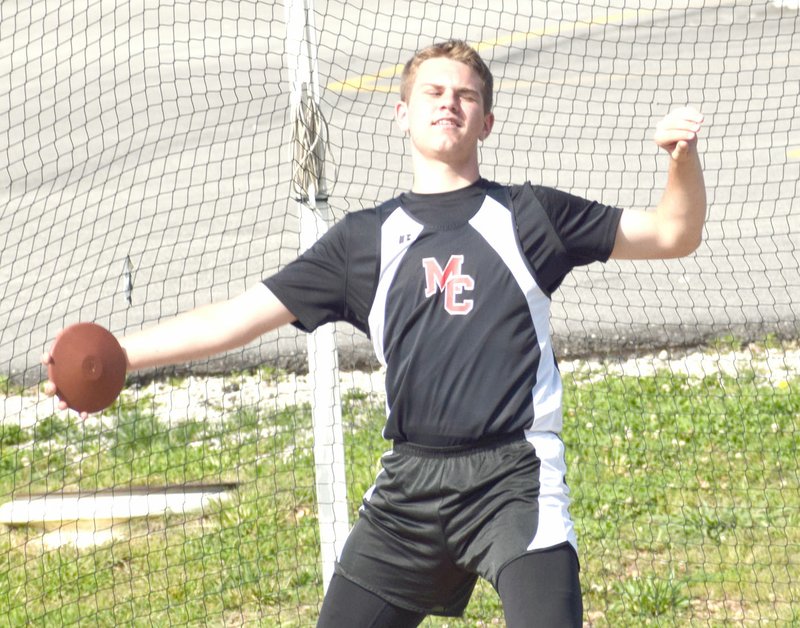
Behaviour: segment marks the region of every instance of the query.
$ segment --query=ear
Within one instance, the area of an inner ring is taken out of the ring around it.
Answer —
[[[398,101],[395,106],[395,119],[400,129],[404,135],[408,133],[409,129],[408,118],[408,107],[406,101]]]
[[[490,112],[484,116],[484,125],[480,137],[481,141],[485,140],[490,134],[492,130],[495,120],[494,114]]]

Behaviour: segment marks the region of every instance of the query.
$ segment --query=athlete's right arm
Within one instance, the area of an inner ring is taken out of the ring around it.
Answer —
[[[263,334],[295,320],[294,316],[263,283],[259,283],[236,297],[196,308],[153,326],[120,339],[120,343],[127,354],[128,371],[180,363],[205,358],[243,346]]]
[[[236,297],[196,308],[153,326],[118,339],[126,354],[128,371],[180,363],[209,357],[245,345],[263,334],[294,321],[295,317],[264,284],[259,283]],[[55,394],[56,385],[48,381],[45,385],[45,393],[51,396]],[[46,366],[52,358],[46,352],[41,360]]]

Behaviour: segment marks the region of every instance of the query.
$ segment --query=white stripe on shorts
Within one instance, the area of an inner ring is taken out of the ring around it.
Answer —
[[[535,537],[528,547],[528,550],[549,548],[568,541],[577,551],[577,540],[569,510],[570,501],[569,490],[565,480],[566,469],[564,444],[558,435],[552,432],[544,432],[527,430],[525,434],[527,441],[534,446],[537,456],[541,460],[540,477],[539,522]]]

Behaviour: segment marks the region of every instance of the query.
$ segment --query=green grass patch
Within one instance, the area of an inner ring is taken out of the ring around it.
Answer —
[[[44,552],[33,540],[32,529],[0,529],[0,607],[8,625],[262,625],[313,626],[322,596],[314,486],[310,409],[306,404],[268,412],[255,407],[238,407],[219,422],[188,421],[168,426],[157,419],[152,398],[117,404],[109,422],[85,423],[71,415],[48,416],[29,429],[4,425],[0,431],[0,492],[7,497],[32,492],[232,480],[240,484],[232,499],[195,518],[173,517],[127,524],[123,539],[92,549],[61,548]],[[699,379],[666,371],[654,377],[565,378],[565,440],[580,554],[586,620],[592,626],[796,624],[800,592],[800,485],[797,462],[800,439],[800,382],[794,380],[772,388],[757,374]],[[378,460],[387,447],[380,434],[385,415],[381,400],[369,392],[353,391],[343,399],[351,519],[378,470]],[[491,586],[480,582],[463,620],[428,618],[424,626],[502,625],[502,610]]]

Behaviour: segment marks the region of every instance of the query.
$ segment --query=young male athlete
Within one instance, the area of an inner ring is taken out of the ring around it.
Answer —
[[[477,53],[463,42],[449,41],[421,50],[406,64],[395,114],[400,129],[409,137],[414,172],[413,189],[373,209],[350,213],[295,262],[238,297],[197,309],[121,340],[131,370],[201,358],[243,345],[286,322],[308,331],[330,321],[346,320],[371,336],[378,359],[386,366],[387,420],[383,434],[393,443],[339,560],[321,611],[319,626],[354,627],[417,626],[427,614],[459,615],[467,604],[478,576],[488,579],[500,593],[507,626],[581,626],[582,608],[576,547],[565,476],[560,379],[549,336],[549,308],[551,295],[574,266],[615,258],[665,258],[690,254],[700,243],[706,205],[704,182],[696,144],[703,116],[691,109],[674,110],[658,125],[654,140],[669,156],[668,177],[662,199],[654,211],[621,210],[537,185],[504,186],[479,177],[478,144],[492,132],[492,75]]]

